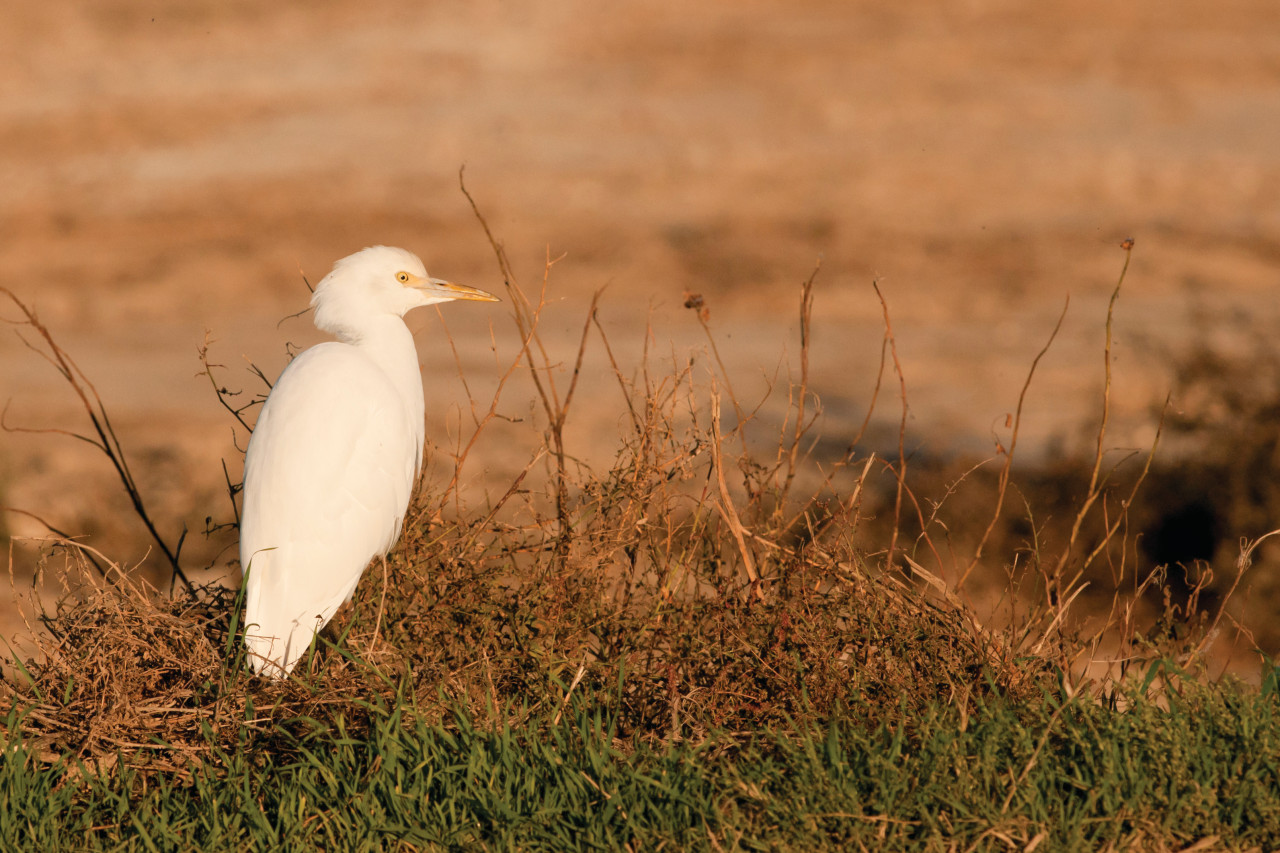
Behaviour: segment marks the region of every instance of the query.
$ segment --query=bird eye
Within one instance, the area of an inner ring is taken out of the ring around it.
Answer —
[[[407,272],[401,271],[396,274],[397,280],[403,284],[408,282],[410,277]]]

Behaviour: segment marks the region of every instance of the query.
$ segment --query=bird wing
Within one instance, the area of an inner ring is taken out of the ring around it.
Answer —
[[[272,390],[255,427],[246,456],[244,502],[241,523],[241,561],[246,570],[246,626],[260,638],[252,650],[288,671],[304,652],[313,635],[352,593],[369,560],[388,551],[398,538],[414,480],[416,461],[420,452],[404,406],[387,375],[358,349],[342,343],[325,343],[307,350],[289,365]]]

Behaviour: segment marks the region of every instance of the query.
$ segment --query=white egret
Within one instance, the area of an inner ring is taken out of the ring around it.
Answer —
[[[484,291],[429,277],[419,257],[402,249],[377,245],[340,260],[316,288],[311,301],[315,326],[339,339],[314,346],[297,356],[279,377],[260,412],[245,458],[240,554],[245,573],[246,641],[253,671],[281,679],[290,672],[340,605],[351,597],[363,571],[373,558],[385,555],[398,539],[413,485],[421,465],[424,441],[424,396],[414,340],[402,318],[412,308],[453,300],[498,301]]]

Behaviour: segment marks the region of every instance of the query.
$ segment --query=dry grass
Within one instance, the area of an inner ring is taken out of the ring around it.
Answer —
[[[1104,465],[1110,380],[1110,322],[1123,274],[1107,316],[1106,377],[1095,459],[1056,545],[1044,540],[1031,503],[1010,511],[1018,418],[1002,457],[943,478],[938,492],[922,497],[929,475],[908,478],[905,433],[906,392],[886,301],[885,354],[872,398],[878,399],[886,369],[897,375],[904,415],[897,460],[861,455],[857,436],[838,458],[812,458],[818,403],[809,390],[806,367],[817,271],[799,288],[800,371],[783,389],[790,406],[784,424],[761,424],[733,393],[730,376],[698,373],[689,364],[620,366],[591,304],[574,354],[551,353],[538,332],[546,298],[528,299],[491,234],[520,343],[489,405],[472,404],[473,431],[459,440],[444,491],[419,493],[386,578],[376,567],[365,574],[353,606],[336,617],[313,657],[282,685],[246,674],[236,594],[224,588],[185,585],[172,595],[159,593],[81,545],[66,541],[47,558],[64,579],[65,593],[40,619],[37,655],[14,666],[1,687],[9,703],[30,709],[21,718],[22,736],[45,754],[183,773],[211,750],[282,749],[281,732],[335,722],[358,730],[371,707],[407,706],[418,718],[439,719],[460,707],[479,722],[522,724],[577,700],[616,708],[619,739],[658,742],[740,735],[833,719],[846,707],[869,709],[868,726],[895,718],[909,725],[929,707],[1033,699],[1061,682],[1069,692],[1084,688],[1101,655],[1118,655],[1129,669],[1161,660],[1192,667],[1203,653],[1204,624],[1166,599],[1164,612],[1192,630],[1154,635],[1134,611],[1135,596],[1115,593],[1109,619],[1085,626],[1071,609],[1102,564],[1118,574],[1113,588],[1159,589],[1163,576],[1135,566],[1128,517],[1152,455],[1124,478]],[[507,488],[470,507],[459,492],[463,469],[508,395],[524,380],[541,413],[528,468]],[[591,346],[602,352],[624,398],[630,425],[606,471],[578,463],[565,439],[584,358]],[[1006,594],[980,611],[963,596],[972,571],[1007,572]],[[688,299],[715,354],[715,331],[699,296]],[[760,454],[751,432],[778,435],[775,449]],[[123,459],[117,444],[102,442],[109,457]]]

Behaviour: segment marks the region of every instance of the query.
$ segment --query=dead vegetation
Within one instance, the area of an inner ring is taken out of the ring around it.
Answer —
[[[905,394],[887,301],[884,354],[870,404],[896,385],[904,410],[897,459],[863,454],[858,434],[835,459],[813,456],[819,404],[808,388],[806,367],[818,270],[799,288],[800,363],[783,392],[790,404],[784,424],[761,424],[734,394],[730,377],[685,363],[620,365],[598,320],[599,297],[590,305],[575,354],[551,353],[538,334],[545,298],[530,299],[518,284],[499,243],[490,235],[520,342],[488,406],[472,402],[472,432],[459,438],[443,490],[420,490],[386,576],[375,566],[295,676],[283,684],[258,680],[245,670],[236,591],[188,584],[162,594],[81,544],[66,539],[47,555],[45,573],[62,577],[64,594],[38,618],[37,654],[13,663],[1,688],[19,714],[23,739],[46,755],[180,772],[212,750],[283,748],[282,731],[331,724],[358,729],[370,708],[400,706],[437,720],[460,708],[481,722],[523,724],[565,708],[572,698],[613,708],[620,740],[700,740],[712,732],[738,736],[831,718],[852,705],[908,723],[931,705],[1033,699],[1050,687],[1107,692],[1089,677],[1148,670],[1156,660],[1185,669],[1204,665],[1208,639],[1221,629],[1226,595],[1209,621],[1185,595],[1149,612],[1137,604],[1166,587],[1164,573],[1137,565],[1129,516],[1155,450],[1126,469],[1106,462],[1110,326],[1124,273],[1108,311],[1098,448],[1057,527],[1046,526],[1013,478],[1021,402],[1012,418],[1002,457],[952,473],[907,470]],[[470,506],[460,494],[463,467],[520,381],[526,381],[541,413],[528,466],[505,490]],[[617,379],[629,425],[607,470],[592,470],[576,459],[564,436],[589,347]],[[1082,621],[1072,608],[1104,569],[1112,578],[1108,618]],[[975,572],[1007,578],[1003,594],[978,600],[967,597]],[[703,299],[688,297],[714,360],[716,335]],[[771,452],[753,452],[752,430],[779,436]],[[103,441],[109,457],[124,462],[118,444]]]

